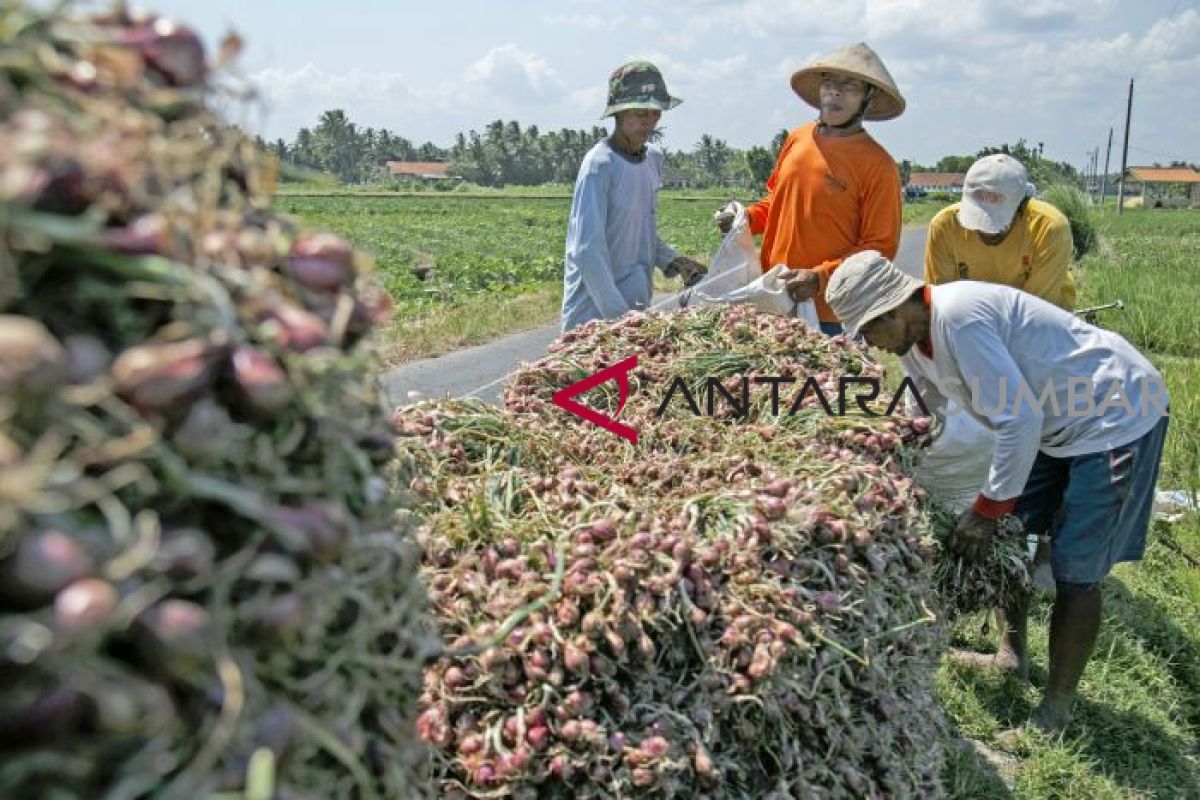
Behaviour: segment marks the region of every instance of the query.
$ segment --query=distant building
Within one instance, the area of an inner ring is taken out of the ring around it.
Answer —
[[[1134,166],[1127,169],[1125,175],[1125,196],[1141,195],[1143,207],[1183,206],[1200,204],[1200,172],[1190,167],[1150,167]]]
[[[452,165],[448,162],[426,162],[388,161],[386,165],[391,175],[400,178],[405,177],[429,180],[448,180],[456,177],[450,173]]]
[[[906,187],[923,190],[927,192],[946,192],[961,194],[966,173],[923,172],[912,172]]]
[[[669,165],[664,165],[661,181],[662,188],[673,189],[683,189],[690,188],[691,182],[683,172],[676,168]]]

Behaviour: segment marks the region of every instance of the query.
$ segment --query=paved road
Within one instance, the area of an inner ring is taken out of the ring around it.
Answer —
[[[455,397],[474,396],[492,403],[498,402],[507,375],[523,361],[534,361],[546,354],[548,345],[559,335],[557,325],[509,335],[483,345],[461,349],[436,358],[417,360],[393,369],[382,375],[380,381],[390,405],[403,404],[422,397],[438,397],[448,394]],[[907,227],[902,236],[896,263],[910,275],[921,277],[926,235],[926,227]]]

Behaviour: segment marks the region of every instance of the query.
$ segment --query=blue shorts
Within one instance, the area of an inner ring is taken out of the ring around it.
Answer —
[[[1153,429],[1133,442],[1106,452],[1059,459],[1039,452],[1014,513],[1021,519],[1029,533],[1050,534],[1053,574],[1057,582],[1088,584],[1100,582],[1117,562],[1140,560],[1143,555],[1169,417],[1165,415]]]
[[[842,323],[838,322],[830,322],[820,321],[820,332],[827,336],[836,336],[842,334],[844,331]]]

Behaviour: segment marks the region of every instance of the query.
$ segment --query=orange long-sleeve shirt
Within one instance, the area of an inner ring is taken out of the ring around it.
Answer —
[[[763,235],[760,257],[764,273],[777,264],[815,271],[820,279],[820,291],[814,301],[821,321],[832,322],[839,320],[823,298],[828,279],[844,258],[861,251],[876,250],[893,260],[898,248],[902,222],[901,191],[898,167],[886,150],[865,132],[846,137],[821,136],[816,134],[816,123],[809,123],[793,131],[786,140],[767,184],[767,196],[747,209],[752,233]]]

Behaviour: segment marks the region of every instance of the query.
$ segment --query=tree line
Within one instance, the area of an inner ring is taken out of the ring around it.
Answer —
[[[387,183],[394,180],[386,166],[387,161],[449,162],[454,177],[482,186],[533,185],[573,182],[583,157],[609,131],[603,127],[542,131],[535,125],[523,126],[517,121],[494,120],[482,129],[457,134],[451,147],[443,148],[429,142],[419,145],[385,128],[359,127],[340,109],[323,111],[314,127],[302,127],[290,143],[278,138],[274,143],[258,140],[284,164],[329,173],[346,184]],[[732,189],[762,191],[789,131],[780,130],[769,143],[742,150],[705,133],[690,150],[665,149],[666,184],[688,188],[728,187]],[[1044,159],[1041,141],[1035,146],[1020,138],[1016,144],[986,147],[974,154],[946,156],[930,167],[904,160],[897,163],[904,184],[913,172],[964,172],[978,157],[1001,152],[1010,154],[1027,165],[1032,181],[1039,186],[1061,184],[1082,185],[1079,171],[1068,163]]]
[[[1039,187],[1064,184],[1082,187],[1082,177],[1078,169],[1066,162],[1056,162],[1043,157],[1044,143],[1039,141],[1034,145],[1020,137],[1016,143],[985,147],[972,155],[954,155],[944,156],[932,167],[901,161],[901,173],[905,183],[912,172],[965,173],[974,161],[984,156],[1001,153],[1010,155],[1025,165],[1029,173],[1030,181]]]

